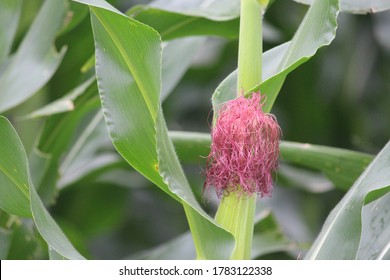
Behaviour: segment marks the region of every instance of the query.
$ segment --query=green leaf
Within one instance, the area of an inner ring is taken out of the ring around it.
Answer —
[[[340,0],[340,10],[343,12],[347,12],[360,14],[371,13],[375,13],[384,11],[390,9],[390,2],[387,0]],[[313,0],[294,0],[294,1],[310,5],[312,4]]]
[[[6,143],[5,148],[0,150],[0,159],[3,161],[1,165],[2,174],[0,173],[2,179],[7,178],[13,178],[1,182],[2,190],[0,188],[1,198],[8,198],[8,204],[1,206],[6,212],[25,216],[32,216],[38,230],[50,247],[66,258],[73,259],[83,259],[83,257],[77,252],[50,215],[44,206],[31,182],[25,151],[23,146],[16,132],[9,121],[0,115],[0,138]],[[27,198],[22,202],[20,196],[26,196],[27,190]],[[15,173],[21,179],[15,180]],[[31,206],[30,210],[25,208]],[[16,193],[13,188],[18,190]],[[17,193],[13,197],[11,195]],[[9,168],[13,169],[10,172]],[[2,205],[5,202],[1,201]],[[10,151],[12,155],[10,158]]]
[[[255,259],[270,253],[281,252],[288,252],[298,248],[297,244],[290,240],[284,235],[279,226],[274,216],[268,208],[262,207],[259,204],[256,210],[257,212],[255,219],[253,242],[251,253],[251,259]]]
[[[279,167],[277,173],[278,171],[277,179],[278,185],[286,186],[290,186],[296,189],[301,189],[311,193],[324,193],[334,189],[334,185],[322,174],[317,171],[314,171],[306,169],[302,169],[301,167],[291,166],[290,164],[286,164],[282,163]]]
[[[0,116],[0,138],[2,143],[0,147],[0,208],[8,213],[25,217],[31,217],[29,191],[29,181],[27,163],[24,153],[24,149],[21,145],[17,146],[19,139],[8,120],[2,116]]]
[[[92,7],[92,20],[96,46],[96,59],[97,65],[96,69],[104,114],[115,147],[130,164],[142,174],[169,194],[168,188],[162,181],[157,169],[158,164],[155,137],[156,133],[155,122],[159,105],[160,79],[160,59],[159,54],[161,50],[160,43],[156,34],[145,26],[123,16],[116,17],[114,13],[109,13],[105,10]],[[128,30],[136,30],[127,36]],[[91,4],[95,3],[92,1],[82,1]],[[136,54],[134,60],[130,54]],[[112,91],[116,94],[105,94]],[[138,119],[142,121],[131,121]]]
[[[325,222],[321,231],[306,257],[308,259],[353,259],[357,258],[362,231],[362,209],[367,196],[372,192],[385,188],[389,191],[390,181],[390,141],[370,164],[348,192],[332,211]],[[388,219],[389,212],[385,215]]]
[[[253,239],[252,251],[251,255],[251,259],[255,259],[263,256],[268,254],[280,252],[287,252],[291,251],[297,247],[293,242],[287,239],[278,231],[271,231],[261,234],[254,234]]]
[[[0,112],[6,111],[18,105],[30,97],[42,87],[52,76],[58,67],[65,53],[65,47],[58,53],[53,49],[53,44],[56,34],[62,26],[66,10],[66,0],[51,0],[46,1],[17,51],[10,62],[1,73],[0,82]]]
[[[23,117],[23,119],[34,118],[45,117],[65,112],[74,110],[75,106],[74,101],[81,95],[86,92],[86,91],[92,84],[95,80],[95,77],[93,76],[78,86],[70,92],[61,98]]]
[[[0,24],[3,28],[0,29],[0,66],[5,60],[9,54],[11,49],[14,37],[16,33],[17,28],[21,12],[22,0],[0,0]]]
[[[263,82],[247,92],[260,91],[267,96],[266,104],[262,107],[265,112],[269,112],[276,99],[285,79],[289,73],[308,60],[315,54],[320,47],[330,44],[334,38],[337,26],[338,4],[338,0],[316,0],[308,11],[299,28],[291,41],[278,46],[268,51],[263,54]],[[234,71],[219,85],[214,94],[212,99],[214,111],[217,112],[220,105],[224,102],[236,98],[237,71]]]
[[[87,7],[84,6],[74,2],[70,2],[69,5],[67,17],[65,19],[65,25],[61,31],[59,32],[58,36],[62,36],[67,33],[70,32],[82,23],[83,20],[87,17],[89,12]]]
[[[163,47],[162,66],[162,89],[160,98],[163,102],[179,82],[192,63],[192,59],[200,47],[205,41],[205,38],[199,37],[189,37],[180,39],[172,40],[168,42],[164,43]],[[95,66],[95,58],[93,55],[85,64],[82,69],[83,73]]]
[[[218,226],[204,211],[199,205],[188,183],[184,173],[181,167],[174,148],[169,136],[161,110],[157,120],[157,146],[159,165],[159,171],[165,182],[169,187],[170,191],[178,195],[182,200],[183,205],[192,234],[199,259],[226,259],[230,257],[233,247],[232,236],[226,231]]]
[[[55,250],[50,247],[48,249],[49,255],[49,259],[52,260],[65,260],[65,258]]]
[[[358,152],[336,148],[317,145],[296,143],[295,142],[283,141],[280,145],[280,150],[281,154],[280,159],[284,161],[305,167],[322,171],[337,187],[346,190],[351,186],[371,161],[373,157],[370,155]],[[183,132],[171,131],[170,136],[175,146],[180,159],[184,162],[189,163],[198,163],[201,158],[205,158],[209,153],[211,142],[211,138],[209,134],[192,132]]]
[[[34,221],[38,230],[50,247],[65,258],[70,259],[85,259],[77,251],[69,241],[55,221],[50,215],[48,211],[46,210],[35,189],[32,185],[30,188],[31,209],[33,216]]]
[[[72,147],[61,165],[59,187],[64,187],[79,180],[85,179],[86,176],[96,176],[100,173],[104,172],[123,164],[123,160],[119,158],[115,152],[101,153],[100,150],[105,150],[107,140],[112,143],[104,126],[102,130],[95,122],[95,129],[89,126],[93,124],[92,122],[83,132],[78,141]],[[173,40],[163,44],[162,65],[162,89],[160,99],[163,101],[177,84],[191,64],[194,55],[205,40],[205,38],[197,37],[195,38],[186,38]],[[68,97],[65,97],[33,113],[35,116],[50,113],[55,113],[56,109],[55,105],[59,102],[66,104]],[[81,85],[71,92],[77,93],[82,85]],[[95,59],[93,56],[93,66],[94,68]],[[73,93],[68,96],[73,96]]]
[[[177,39],[168,42],[164,44],[163,48],[162,61],[162,86],[160,99],[163,100],[167,97],[179,82],[191,64],[194,56],[201,46],[205,41],[205,38],[199,37],[189,37],[187,38]]]
[[[255,220],[254,232],[254,236],[251,257],[253,259],[258,258],[270,253],[279,252],[287,252],[297,248],[297,245],[285,237],[279,228],[270,210],[260,206],[257,208],[257,212]],[[169,241],[159,245],[158,246],[144,251],[130,255],[125,259],[162,260],[170,260],[174,259],[179,260],[187,260],[194,259],[195,255],[195,249],[191,241],[191,236],[189,232],[186,232]]]
[[[63,155],[67,150],[73,139],[77,139],[76,131],[83,131],[89,124],[90,119],[94,118],[96,111],[100,105],[100,101],[97,95],[97,85],[92,78],[92,84],[86,87],[89,82],[80,87],[87,89],[73,101],[75,108],[71,112],[60,114],[55,114],[48,117],[32,152],[29,157],[32,174],[32,180],[42,200],[46,204],[53,203],[57,193],[57,181],[59,177],[59,165]],[[77,95],[82,91],[76,90]]]
[[[367,260],[368,259],[390,259],[390,193],[387,194],[363,207],[362,216],[362,229],[361,240],[359,246],[359,250],[357,255],[357,259]]]
[[[6,259],[8,254],[11,243],[12,238],[12,234],[10,230],[4,228],[0,228],[0,260],[2,260]]]
[[[143,260],[173,260],[171,259],[180,260],[192,260],[196,257],[196,253],[195,249],[193,245],[191,234],[189,231],[173,239],[158,246],[126,257],[126,259]]]
[[[212,0],[206,1],[198,0],[176,1],[157,0],[149,4],[149,6],[160,9],[164,10],[168,10],[174,12],[190,16],[201,17],[216,21],[224,21],[233,19],[239,17],[240,5],[239,1],[221,0]]]
[[[175,146],[176,151],[181,161],[185,163],[198,164],[200,160],[205,159],[208,155],[210,151],[211,137],[209,133],[190,132],[176,131],[170,131],[169,135]]]
[[[101,111],[99,111],[87,127],[86,127],[68,152],[61,165],[60,170],[61,177],[58,183],[59,188],[62,188],[81,180],[87,180],[90,178],[98,175],[115,168],[119,168],[124,165],[129,166],[124,161],[112,148],[111,140],[108,133],[103,120],[103,115]]]
[[[282,160],[302,166],[323,171],[326,176],[338,187],[344,190],[348,190],[372,160],[373,156],[367,154],[336,148],[317,145],[305,144],[284,141],[281,145],[281,158]]]
[[[47,246],[37,230],[32,219],[27,219],[16,216],[12,216],[7,222],[10,227],[9,229],[12,233],[12,238],[8,254],[6,259],[14,260],[37,259],[43,259],[47,258],[46,248]]]
[[[96,69],[100,94],[106,122],[115,147],[128,163],[167,193],[182,203],[192,232],[194,242],[197,248],[198,258],[228,258],[234,245],[232,236],[214,223],[211,219],[198,204],[190,188],[179,163],[172,144],[167,134],[167,130],[161,109],[160,97],[161,77],[161,39],[157,32],[149,27],[116,12],[100,8],[94,6],[95,1],[83,1],[78,2],[90,4],[92,25],[94,33],[96,49]]]
[[[193,36],[219,36],[233,39],[238,37],[239,23],[238,14],[233,13],[232,19],[221,21],[217,21],[203,17],[202,15],[206,16],[206,13],[198,13],[198,16],[183,14],[184,11],[179,9],[175,9],[172,5],[161,8],[156,8],[152,6],[145,5],[141,6],[135,6],[126,13],[135,19],[152,27],[157,31],[158,31],[164,40],[170,40],[175,38]],[[235,1],[229,1],[228,5],[235,4]],[[188,12],[194,10],[188,8]]]

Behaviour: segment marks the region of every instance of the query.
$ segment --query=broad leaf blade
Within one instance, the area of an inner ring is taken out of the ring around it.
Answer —
[[[0,25],[3,28],[0,28],[0,65],[2,64],[8,55],[12,46],[13,41],[17,28],[21,12],[22,2],[21,0],[0,0]]]
[[[65,53],[65,48],[58,54],[53,47],[53,43],[57,33],[61,28],[65,14],[66,8],[66,4],[65,0],[48,0],[42,7],[39,13],[12,60],[3,71],[0,80],[0,112],[6,111],[18,105],[30,97],[42,87],[49,80],[56,70],[60,63]]]
[[[83,257],[77,252],[50,215],[43,205],[33,185],[32,186],[28,168],[27,159],[24,148],[16,132],[9,121],[0,115],[0,133],[2,134],[0,138],[4,141],[10,141],[6,148],[11,150],[14,159],[7,157],[7,150],[0,150],[0,159],[4,161],[4,166],[9,166],[16,169],[18,172],[18,176],[27,179],[27,185],[23,186],[27,189],[28,199],[25,205],[10,204],[13,208],[4,209],[10,213],[23,214],[24,216],[32,216],[36,225],[38,230],[49,246],[53,248],[60,254],[66,258],[73,259],[83,259]],[[8,199],[17,201],[18,197],[10,197],[8,194],[14,192],[10,189],[19,187],[15,185],[13,186],[7,186],[7,189],[1,189],[1,197],[8,197]],[[30,205],[29,201],[31,201],[31,209],[29,214],[27,215],[25,207],[29,207]]]
[[[95,1],[81,1],[91,5],[91,16],[95,39],[96,49],[96,69],[99,87],[105,119],[112,139],[116,148],[129,164],[171,196],[183,204],[198,251],[198,258],[228,258],[234,246],[232,236],[214,223],[199,205],[192,193],[178,161],[172,145],[167,135],[167,131],[160,107],[161,59],[161,40],[157,32],[147,26],[115,12],[93,6]]]
[[[263,82],[259,85],[249,91],[250,92],[259,90],[268,97],[263,108],[264,111],[269,112],[280,90],[287,75],[292,71],[312,57],[320,47],[330,44],[334,38],[337,26],[338,4],[338,0],[316,0],[309,9],[299,28],[291,41],[276,47],[263,54]],[[220,104],[236,97],[236,88],[237,74],[234,70],[219,86],[216,90],[212,98],[214,111],[218,111]]]
[[[275,216],[270,209],[258,203],[256,210],[256,214],[254,224],[254,232],[252,249],[251,254],[251,258],[255,259],[267,254],[278,252],[288,252],[298,248],[297,244],[296,244],[286,236],[285,236],[277,222]]]
[[[390,141],[367,168],[340,202],[332,211],[328,217],[320,233],[306,257],[308,259],[356,259],[361,238],[362,228],[362,209],[366,198],[371,192],[380,190],[386,187],[389,192],[390,180]]]
[[[156,135],[155,122],[159,102],[158,98],[160,89],[159,78],[160,74],[159,64],[160,59],[158,55],[161,49],[157,35],[153,32],[143,32],[150,29],[123,16],[117,16],[102,9],[91,7],[92,11],[91,15],[96,45],[96,69],[104,114],[109,131],[115,147],[128,162],[142,174],[157,185],[163,188],[165,192],[170,193],[167,187],[162,181],[157,169],[158,164],[156,146]],[[134,61],[130,58],[130,54],[137,54]],[[142,59],[147,57],[149,61],[145,63]],[[122,36],[127,33],[131,33],[130,37]],[[134,29],[136,32],[127,32]],[[146,33],[148,37],[142,36]]]
[[[340,10],[344,12],[357,13],[357,14],[374,13],[381,12],[390,9],[390,2],[387,0],[340,0]],[[312,4],[313,0],[293,0],[300,3],[308,4]]]

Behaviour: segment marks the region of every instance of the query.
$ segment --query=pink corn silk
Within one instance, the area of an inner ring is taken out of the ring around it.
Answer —
[[[261,197],[270,196],[272,192],[272,179],[271,172],[276,170],[278,166],[279,146],[281,131],[276,119],[273,115],[264,113],[261,109],[265,98],[259,93],[253,93],[251,98],[240,97],[236,99],[228,101],[221,109],[215,125],[211,132],[212,136],[211,150],[207,160],[205,189],[213,185],[219,197],[237,191],[241,194],[253,195],[255,192]]]

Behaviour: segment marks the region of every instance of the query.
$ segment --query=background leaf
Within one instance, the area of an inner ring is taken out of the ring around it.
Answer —
[[[42,259],[47,258],[47,245],[46,243],[39,234],[36,228],[32,219],[27,219],[16,216],[9,216],[7,223],[5,226],[9,232],[10,236],[10,241],[7,259],[15,260],[34,259]],[[8,215],[4,212],[2,212],[2,217]]]
[[[316,145],[296,143],[285,141],[281,146],[281,159],[298,165],[323,171],[324,173],[335,185],[344,190],[348,190],[372,160],[373,156],[367,154],[341,149]]]
[[[18,105],[30,97],[40,89],[49,80],[56,70],[60,63],[65,53],[65,47],[57,54],[53,48],[53,44],[56,34],[62,26],[66,10],[65,0],[51,0],[45,2],[40,11],[11,61],[1,73],[0,80],[0,112],[6,111]]]
[[[191,64],[195,54],[196,54],[200,47],[204,44],[206,39],[201,37],[190,37],[186,38],[173,40],[168,42],[163,45],[162,64],[162,86],[160,99],[165,100],[182,78],[184,74],[188,69]]]
[[[386,0],[340,0],[340,10],[344,12],[348,12],[360,14],[369,13],[375,13],[383,11],[390,9],[390,3]],[[293,0],[300,3],[308,4],[312,4],[313,0]]]
[[[126,165],[122,159],[118,157],[114,151],[101,152],[101,150],[107,150],[111,141],[107,133],[107,129],[99,123],[94,122],[94,127],[88,126],[79,137],[79,140],[73,144],[71,149],[61,165],[59,187],[61,188],[80,180],[86,179],[85,176],[94,176],[111,169]],[[164,101],[176,86],[191,64],[194,56],[202,45],[205,43],[205,38],[199,37],[191,37],[180,39],[172,40],[163,44],[162,63],[162,87],[160,99]],[[88,80],[62,98],[28,115],[27,117],[39,116],[48,114],[49,115],[62,111],[62,105],[56,106],[59,104],[67,105],[72,101],[68,98],[73,98],[74,94],[78,95],[89,81]],[[66,139],[65,135],[57,138]],[[93,56],[93,67],[96,59]],[[84,107],[81,104],[77,106]]]
[[[207,14],[198,13],[198,16],[183,14],[183,11],[175,8],[173,4],[159,8],[154,8],[152,2],[152,6],[147,5],[143,6],[136,6],[127,12],[128,15],[152,27],[157,31],[158,31],[164,40],[168,40],[176,38],[200,35],[213,36],[219,36],[229,38],[237,38],[238,36],[239,23],[238,14],[234,13],[231,15],[232,19],[221,21],[217,21],[203,17]],[[228,1],[228,5],[235,4],[235,1]],[[188,9],[188,11],[195,11],[192,9]],[[194,9],[197,6],[193,6]]]
[[[91,77],[67,94],[61,98],[23,117],[23,119],[32,118],[36,118],[48,116],[74,110],[75,106],[74,101],[81,95],[87,91],[88,87],[92,85],[93,82],[95,82],[95,77]]]
[[[0,28],[0,67],[5,60],[10,52],[12,45],[14,37],[16,33],[17,28],[21,12],[22,2],[21,0],[0,0],[0,26],[6,27],[8,28]]]
[[[27,203],[18,205],[7,205],[7,208],[2,206],[3,209],[10,213],[21,214],[26,216],[26,207],[29,207],[31,201],[31,213],[27,216],[32,216],[36,225],[38,230],[49,246],[56,250],[60,254],[66,258],[73,259],[84,259],[74,248],[45,208],[36,192],[35,188],[31,183],[30,176],[28,168],[27,159],[23,146],[16,132],[9,121],[0,115],[0,133],[2,133],[1,138],[5,141],[9,141],[9,145],[6,145],[7,149],[12,150],[12,158],[9,157],[6,150],[0,150],[0,158],[8,163],[3,166],[12,166],[14,174],[16,172],[22,179],[27,177],[27,184],[23,184],[24,191],[27,190],[28,198]],[[6,197],[10,194],[16,193],[12,189],[18,188],[19,182],[15,185],[6,185],[7,189],[1,190],[2,196]],[[14,197],[11,201],[17,201]],[[2,178],[6,178],[3,174]],[[5,170],[7,175],[7,170]]]
[[[74,94],[79,95],[73,102],[75,108],[68,113],[51,115],[46,121],[42,130],[29,157],[32,174],[32,180],[42,200],[46,205],[54,202],[58,191],[57,186],[57,181],[59,177],[59,167],[62,157],[66,152],[72,141],[78,137],[78,132],[84,130],[89,124],[94,117],[97,109],[100,105],[100,101],[97,94],[97,84],[92,79],[85,84],[75,89]]]
[[[212,0],[205,2],[201,0],[187,0],[189,1],[171,0],[168,1],[164,0],[157,0],[149,4],[149,6],[160,9],[175,12],[186,15],[202,17],[217,21],[221,21],[233,19],[238,17],[240,8],[239,2],[235,1],[225,0]]]
[[[10,124],[4,116],[0,116],[0,139],[2,139],[2,145],[0,145],[0,208],[9,213],[25,217],[31,217],[30,208],[29,187],[28,189],[29,182],[27,165],[27,161],[25,159],[24,150],[22,146],[16,146],[19,140],[14,130],[13,131]]]
[[[63,188],[80,180],[85,180],[94,173],[100,173],[113,168],[118,168],[118,164],[127,165],[122,158],[113,151],[112,147],[112,143],[104,123],[103,117],[103,113],[99,111],[72,146],[60,166],[60,172],[61,176],[58,183],[59,188]]]
[[[363,207],[362,214],[362,237],[359,246],[359,250],[357,255],[357,259],[367,260],[368,259],[390,259],[390,214],[389,216],[390,208],[390,193],[387,194]]]
[[[390,141],[367,168],[344,197],[333,210],[328,217],[320,233],[306,257],[308,259],[356,259],[362,232],[362,209],[366,198],[369,193],[390,186]]]
[[[126,14],[133,18],[150,26],[160,33],[163,40],[169,40],[181,37],[200,36],[216,36],[231,39],[237,39],[239,32],[239,3],[227,0],[202,2],[200,1],[187,1],[183,3],[180,1],[169,1],[153,1],[146,5],[137,5],[128,10]],[[263,36],[265,40],[276,41],[280,39],[280,33],[266,21],[264,21],[263,28]]]
[[[289,252],[295,250],[300,246],[287,238],[279,226],[275,217],[269,208],[267,208],[261,205],[261,202],[259,202],[256,209],[256,214],[254,223],[254,232],[252,249],[251,254],[251,259],[256,259],[260,258],[265,255],[272,253],[281,252]]]

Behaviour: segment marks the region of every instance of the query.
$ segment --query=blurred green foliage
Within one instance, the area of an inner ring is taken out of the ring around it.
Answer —
[[[390,11],[375,14],[357,15],[341,13],[338,20],[339,25],[336,38],[330,46],[322,49],[309,61],[289,75],[275,103],[272,113],[276,115],[283,131],[284,140],[338,147],[375,154],[386,144],[390,133]],[[133,170],[121,160],[116,160],[114,165],[106,170],[72,182],[61,190],[55,203],[50,205],[50,211],[74,245],[85,257],[95,259],[119,259],[147,250],[170,240],[187,231],[187,225],[181,206]],[[179,84],[163,103],[164,112],[169,130],[209,132],[212,118],[211,105],[211,95],[220,82],[237,67],[238,41],[215,37],[207,39],[193,59],[193,64]],[[296,246],[287,252],[265,254],[260,258],[300,258],[319,232],[326,217],[345,193],[333,188],[332,184],[320,174],[305,169],[327,186],[326,191],[318,193],[296,188],[290,181],[276,178],[274,198],[259,202],[272,208],[279,225],[278,232],[289,238]],[[70,6],[80,17],[80,23],[72,29],[61,32],[56,41],[56,49],[67,46],[67,52],[58,70],[48,84],[36,95],[23,104],[7,112],[6,116],[11,119],[27,150],[31,151],[43,123],[41,119],[21,120],[20,116],[27,114],[60,97],[78,85],[90,74],[78,71],[94,53],[94,47],[88,8],[73,2]],[[291,1],[274,1],[265,15],[264,51],[291,39],[308,7]],[[32,259],[47,258],[47,252],[39,235],[29,222],[13,220],[0,211],[0,225],[15,229],[11,241],[8,258],[15,259]],[[213,197],[205,199],[202,194],[204,159],[199,156],[199,163],[184,166],[194,192],[209,213],[214,213],[218,201]],[[42,4],[41,0],[23,1],[23,11],[12,51],[16,49]],[[150,1],[115,0],[110,2],[124,12],[136,4],[145,4]],[[103,126],[99,135],[104,135],[102,149],[112,150],[106,130]],[[82,122],[72,133],[79,134],[83,127]]]

